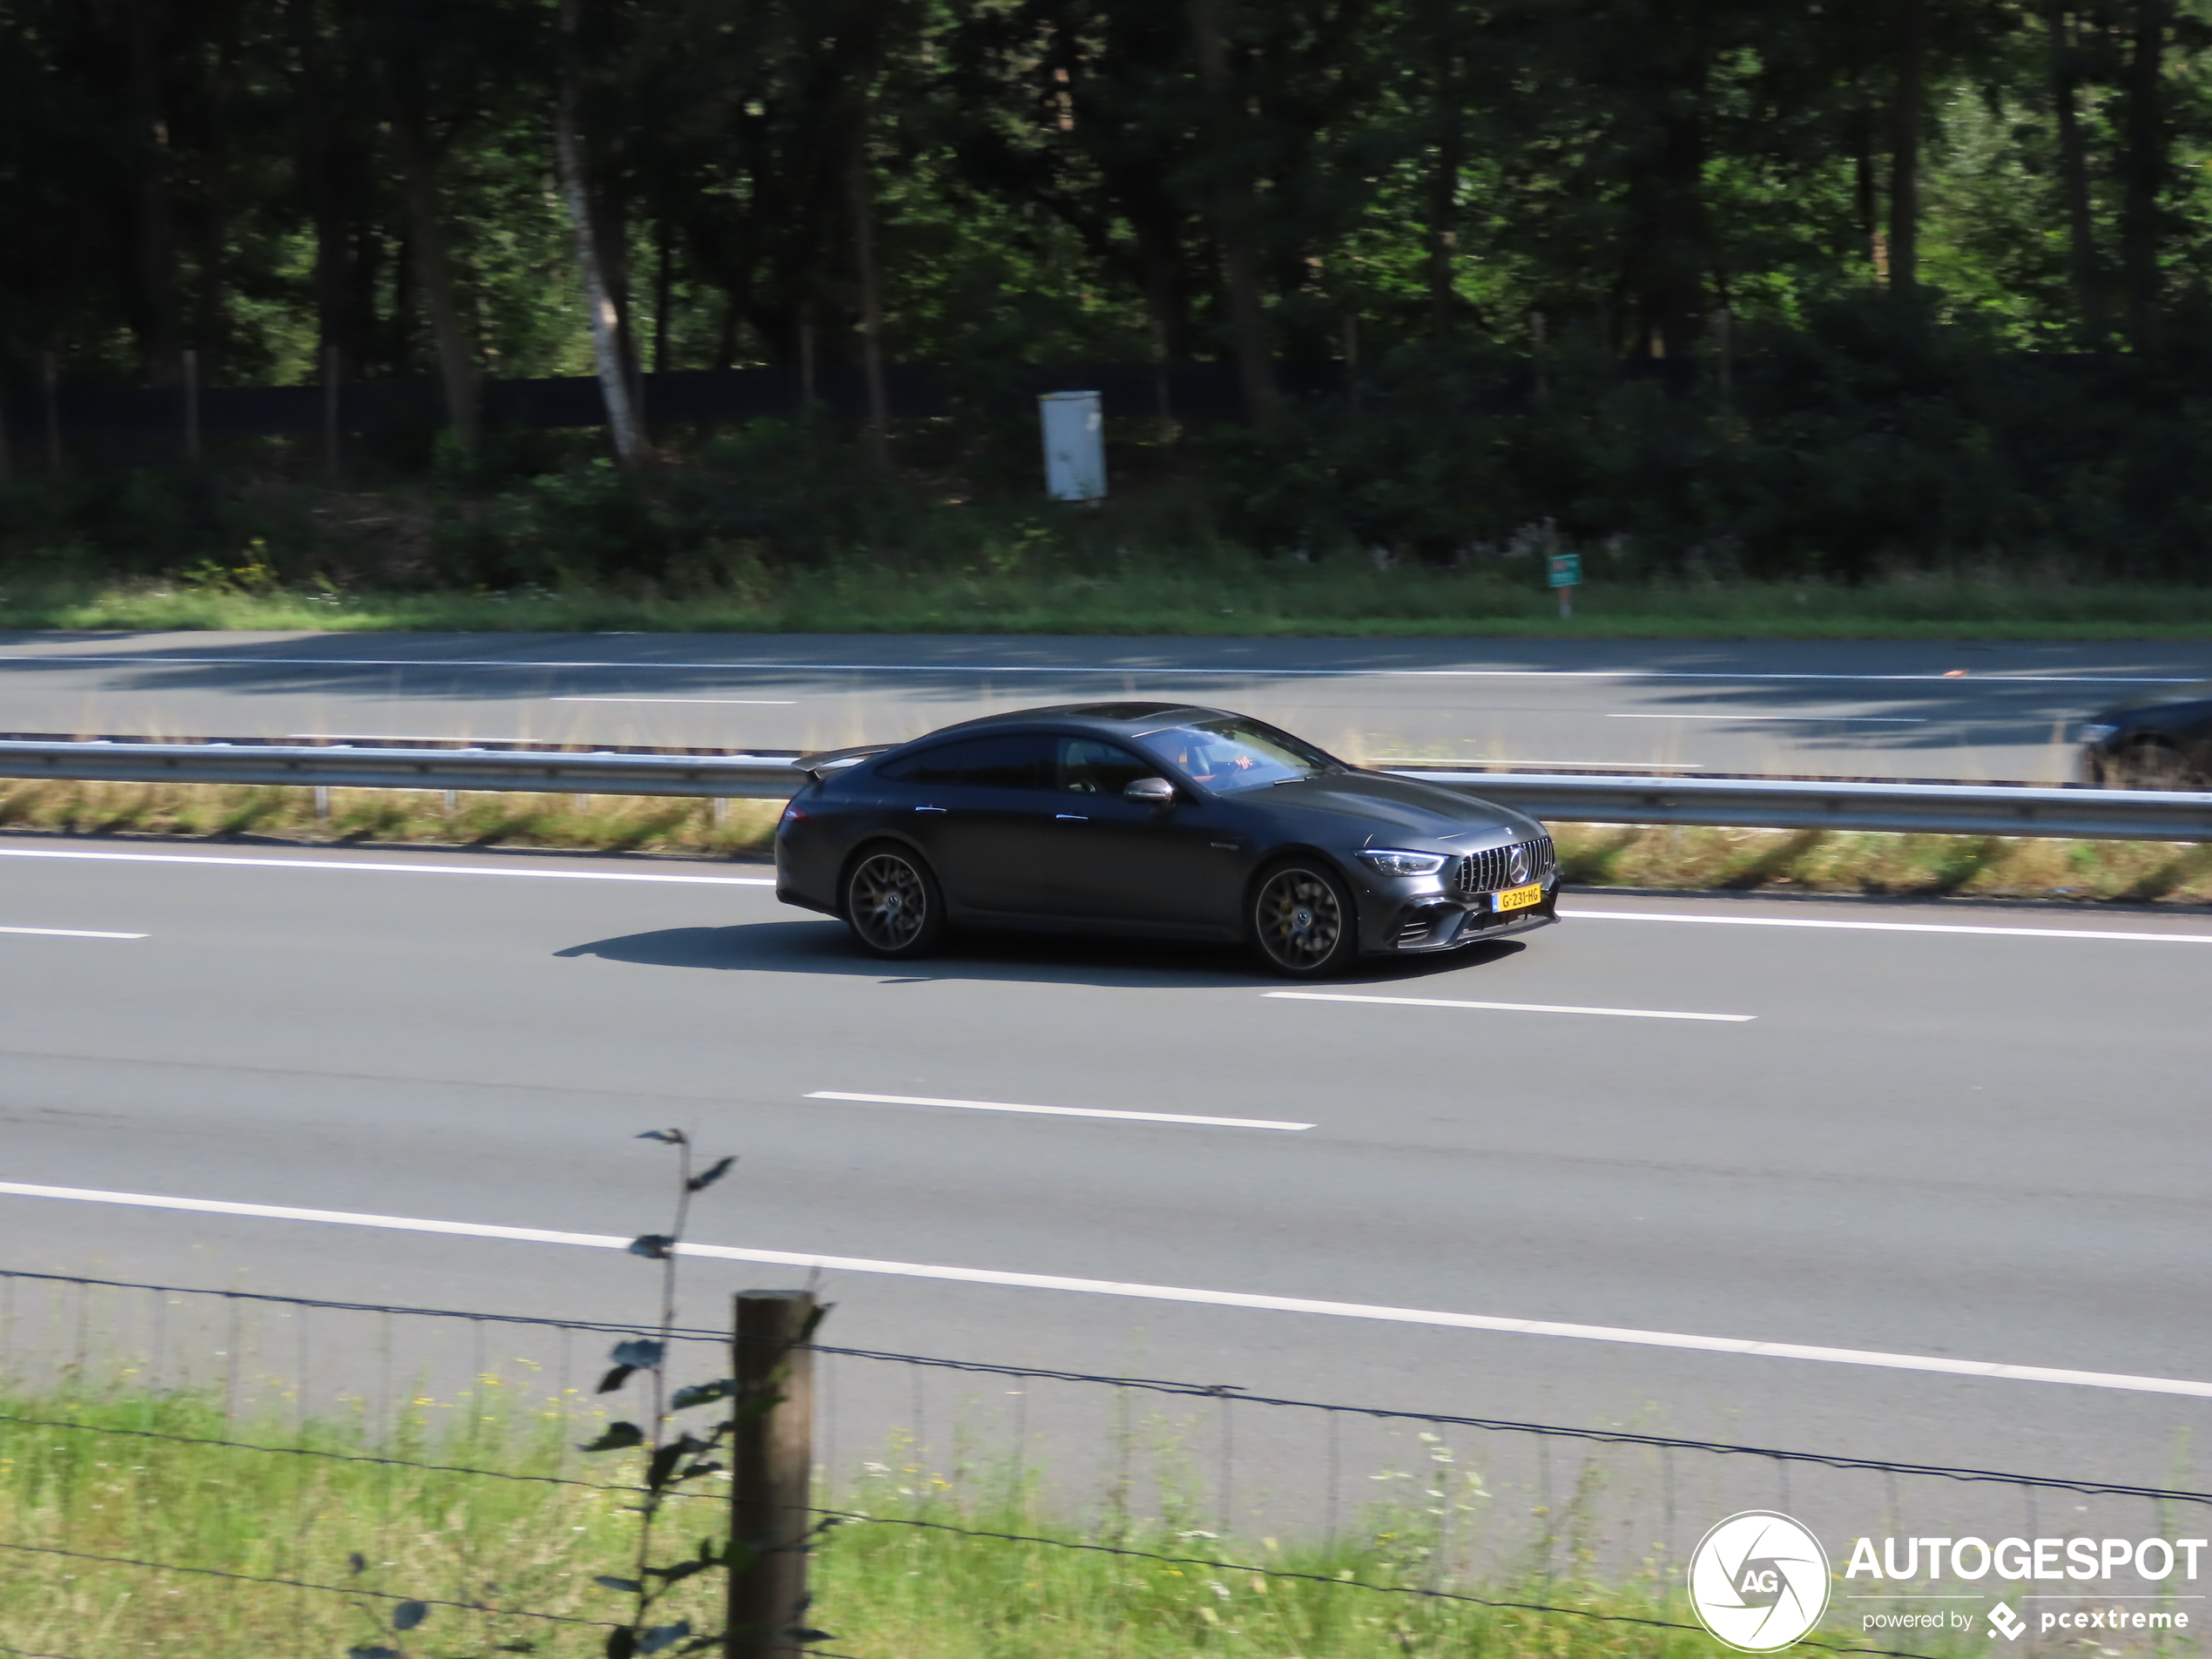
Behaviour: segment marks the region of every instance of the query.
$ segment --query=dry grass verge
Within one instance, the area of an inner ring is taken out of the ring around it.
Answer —
[[[314,843],[534,847],[718,857],[758,855],[766,851],[781,802],[559,794],[484,793],[331,788],[319,806],[316,788],[241,786],[0,781],[0,828],[84,834],[138,833],[213,839],[247,834]]]
[[[2212,903],[2212,844],[2084,840],[1972,835],[1635,826],[1554,825],[1564,876],[1573,886],[1791,892],[1901,897],[1974,897],[2141,903]]]

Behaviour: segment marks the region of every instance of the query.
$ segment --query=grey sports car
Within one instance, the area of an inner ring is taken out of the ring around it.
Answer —
[[[1512,811],[1440,787],[1359,769],[1257,719],[1221,711],[1167,703],[1109,702],[1037,709],[961,723],[895,747],[808,757],[813,779],[789,804],[776,831],[777,894],[784,901],[843,918],[864,948],[888,959],[927,954],[948,927],[1076,931],[1249,943],[1277,973],[1325,975],[1359,957],[1447,951],[1543,927],[1556,920],[1557,873],[1551,841],[1539,823]]]

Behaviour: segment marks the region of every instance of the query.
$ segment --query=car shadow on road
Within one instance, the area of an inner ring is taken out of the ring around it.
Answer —
[[[577,944],[555,953],[558,957],[588,957],[639,966],[742,972],[822,974],[896,984],[951,981],[1083,984],[1122,988],[1272,987],[1292,982],[1264,974],[1246,952],[1225,946],[1043,935],[956,935],[932,956],[907,963],[891,963],[864,954],[840,922],[797,921],[661,929]],[[1364,962],[1325,982],[1332,986],[1396,984],[1501,961],[1525,948],[1514,939],[1440,955]]]

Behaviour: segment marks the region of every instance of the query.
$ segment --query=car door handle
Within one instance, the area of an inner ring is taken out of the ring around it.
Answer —
[[[1087,815],[1055,813],[1055,821],[1081,823],[1089,821]]]
[[[936,806],[919,806],[914,808],[914,813],[946,813],[948,809]]]

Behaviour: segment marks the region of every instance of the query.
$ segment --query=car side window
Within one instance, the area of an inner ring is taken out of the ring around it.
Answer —
[[[1015,733],[977,737],[940,745],[882,767],[879,775],[891,781],[930,786],[955,786],[995,789],[1046,787],[1050,756],[1049,739],[1041,735]]]
[[[1062,738],[1055,740],[1056,753],[1053,786],[1062,791],[1118,796],[1129,783],[1139,778],[1157,776],[1158,768],[1116,745],[1092,738]]]
[[[958,753],[963,745],[953,744],[940,745],[894,761],[880,768],[877,775],[888,781],[927,785],[947,785],[958,781]]]

